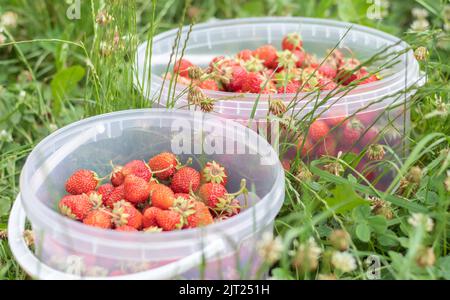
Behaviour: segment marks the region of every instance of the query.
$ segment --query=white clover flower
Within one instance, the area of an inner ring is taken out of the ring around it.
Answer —
[[[413,8],[411,12],[414,18],[419,19],[424,19],[428,17],[429,15],[427,10],[426,9],[415,7],[417,8]]]
[[[428,216],[421,213],[413,213],[409,219],[408,217],[408,223],[414,227],[416,228],[421,225],[421,224],[425,226],[425,230],[428,232],[430,232],[433,230],[434,224],[433,220],[429,217]]]
[[[319,258],[322,252],[322,250],[317,244],[314,238],[310,237],[308,241],[300,245],[295,253],[291,254],[294,255],[293,264],[296,267],[305,269],[309,271],[313,271],[317,269],[319,261]]]
[[[343,272],[350,272],[356,269],[356,267],[357,267],[355,258],[349,253],[347,252],[339,252],[335,251],[332,255],[331,262],[333,266],[337,269],[341,270]]]
[[[428,29],[430,24],[429,24],[428,20],[424,19],[416,19],[418,20],[414,20],[410,27],[413,31],[424,31]]]
[[[11,134],[4,129],[0,131],[0,142],[12,142],[13,140]]]
[[[272,264],[276,262],[281,256],[283,250],[283,246],[281,238],[279,237],[274,238],[272,232],[265,232],[262,236],[261,240],[257,244],[257,248],[259,256],[264,259],[265,262]]]
[[[0,24],[4,26],[5,27],[15,28],[17,25],[17,21],[18,17],[16,13],[9,11],[10,12],[5,12],[0,18]]]

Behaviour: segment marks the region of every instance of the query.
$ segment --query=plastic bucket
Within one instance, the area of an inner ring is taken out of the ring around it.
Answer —
[[[263,232],[273,230],[273,221],[284,200],[284,172],[275,152],[265,140],[249,129],[231,121],[197,112],[156,109],[124,111],[92,117],[72,124],[57,131],[38,144],[29,156],[23,168],[20,179],[21,192],[13,207],[9,221],[9,240],[12,251],[20,265],[32,276],[42,279],[99,278],[136,279],[198,278],[203,277],[209,279],[236,278],[241,267],[251,271],[247,274],[255,274],[261,262],[255,252],[255,243]],[[183,160],[192,157],[195,165],[210,159],[225,163],[233,177],[229,183],[229,190],[237,189],[241,178],[246,178],[249,191],[249,207],[236,216],[203,228],[157,233],[134,232],[125,233],[91,227],[62,216],[55,209],[58,201],[64,193],[64,180],[77,168],[90,168],[103,177],[110,172],[110,160],[119,165],[132,159],[147,159],[152,155],[170,149]],[[25,218],[29,219],[35,235],[35,254],[31,253],[22,238]],[[224,148],[215,147],[222,143]]]

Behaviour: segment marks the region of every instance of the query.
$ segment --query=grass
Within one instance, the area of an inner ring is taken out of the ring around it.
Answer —
[[[394,174],[390,185],[384,191],[366,181],[362,170],[355,169],[364,154],[346,154],[336,158],[326,157],[303,164],[297,154],[286,174],[286,198],[275,224],[275,232],[284,248],[278,261],[263,266],[270,269],[270,276],[281,279],[313,279],[326,277],[360,279],[369,279],[365,259],[372,254],[380,259],[382,279],[450,279],[449,222],[450,191],[445,182],[450,177],[450,128],[449,77],[450,35],[441,28],[450,24],[448,0],[386,1],[390,6],[381,10],[385,14],[382,20],[369,20],[366,14],[371,5],[364,1],[295,1],[291,0],[241,1],[222,0],[182,1],[82,1],[81,20],[69,20],[66,16],[67,4],[62,1],[0,0],[0,16],[11,10],[17,14],[17,26],[5,27],[2,34],[6,39],[0,47],[0,212],[0,230],[7,228],[8,213],[19,190],[18,177],[25,159],[36,143],[56,129],[88,116],[130,108],[152,107],[152,102],[147,101],[142,87],[133,87],[134,52],[141,41],[150,41],[155,34],[174,28],[215,18],[288,15],[339,19],[377,28],[398,36],[407,41],[413,49],[424,45],[431,55],[421,63],[421,69],[427,76],[427,83],[415,92],[407,106],[411,114],[411,131],[401,133],[410,150],[404,157],[387,156],[378,166]],[[346,273],[333,266],[332,259],[337,250],[332,237],[338,229],[346,230],[351,238],[348,251],[355,259],[356,269]],[[0,241],[0,279],[21,279],[27,277],[12,257],[5,238]],[[411,13],[411,7],[421,7],[428,11],[429,30],[412,32],[410,26],[414,19]],[[301,117],[291,126],[293,131],[302,134],[319,114],[311,113]],[[433,219],[434,226],[431,232],[427,231],[425,222],[412,227],[409,220],[417,211]],[[337,164],[346,169],[346,173],[333,174],[323,170]],[[413,167],[420,167],[421,178],[414,182],[410,181]],[[175,42],[172,61],[183,55],[184,50]],[[370,207],[365,199],[376,199],[382,208]],[[313,250],[321,252],[318,267],[312,268],[316,262]],[[103,10],[105,22],[96,21],[99,11]],[[151,61],[151,47],[148,47],[146,60]],[[394,113],[403,107],[393,107],[388,110]],[[398,188],[407,180],[407,188]],[[386,151],[398,152],[387,147]],[[171,99],[177,101],[174,92]],[[109,15],[115,18],[108,22]]]

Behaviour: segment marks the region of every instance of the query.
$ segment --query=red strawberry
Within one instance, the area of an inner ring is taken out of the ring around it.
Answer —
[[[355,116],[366,126],[372,126],[378,117],[380,113],[381,112],[377,112],[373,111],[374,112],[359,113]]]
[[[187,200],[191,199],[191,196],[189,194],[185,193],[175,193],[174,196],[176,198],[180,197]]]
[[[97,192],[101,195],[102,199],[102,201],[105,205],[105,203],[109,203],[109,201],[111,194],[114,190],[115,189],[113,185],[109,183],[108,183],[101,185],[97,190]]]
[[[240,213],[241,206],[239,200],[235,198],[233,199],[232,199],[229,206],[223,211],[223,215],[230,217],[234,216]]]
[[[200,184],[200,173],[196,170],[190,167],[183,167],[177,171],[172,178],[171,187],[174,193],[189,193],[191,189],[195,192],[198,188]]]
[[[58,205],[60,212],[64,215],[76,220],[82,220],[90,212],[94,205],[90,200],[88,195],[84,194],[79,195],[67,195],[63,197],[60,201]]]
[[[211,90],[218,91],[219,89],[219,88],[216,82],[212,79],[207,79],[203,81],[202,81],[199,86],[202,89],[207,90]]]
[[[199,201],[192,200],[189,202],[193,205],[192,206],[193,213],[187,216],[186,224],[183,226],[186,228],[193,228],[205,226],[213,223],[214,221],[212,216],[207,206],[203,203]]]
[[[283,38],[282,43],[281,45],[283,50],[289,50],[291,51],[296,50],[300,50],[303,44],[302,40],[299,34],[297,33],[292,33],[288,34]]]
[[[299,81],[291,81],[285,86],[281,86],[277,89],[277,93],[284,94],[282,93],[291,94],[296,94],[300,89],[302,85],[301,84]]]
[[[174,73],[179,73],[179,75],[185,77],[189,77],[188,73],[188,69],[194,65],[189,61],[185,59],[179,59],[175,64],[173,69]]]
[[[370,127],[361,139],[361,146],[364,147],[365,147],[376,142],[378,138],[379,132],[375,127]]]
[[[166,180],[174,174],[179,163],[175,155],[171,153],[167,152],[163,152],[155,156],[150,159],[148,164],[150,168],[156,177],[161,180]]]
[[[380,80],[378,76],[376,74],[372,74],[374,75],[371,75],[365,79],[358,83],[359,85],[366,84],[378,81]],[[364,77],[367,76],[366,74]]]
[[[304,158],[311,154],[311,150],[313,149],[313,144],[308,136],[304,142],[303,143],[304,138],[302,137],[300,137],[297,144],[297,147],[300,152],[301,149],[301,158]]]
[[[262,60],[263,60],[265,66],[272,69],[276,68],[278,64],[277,63],[277,57],[278,59],[277,51],[275,47],[271,45],[265,45],[260,47],[253,51],[253,56]]]
[[[234,66],[231,73],[232,75],[230,80],[227,86],[227,89],[232,92],[236,92],[240,90],[242,90],[242,85],[247,75],[247,70],[241,66]]]
[[[122,183],[122,185],[115,187],[113,191],[110,194],[108,198],[104,199],[103,200],[104,205],[112,209],[114,204],[115,203],[119,201],[124,199],[125,195],[124,185]]]
[[[352,145],[353,144],[357,141],[358,141],[361,136],[361,135],[364,130],[364,125],[356,118],[351,118],[345,122],[343,130],[343,136],[345,143]]]
[[[123,225],[115,228],[116,231],[127,232],[131,232],[138,231],[137,229],[131,226],[127,225]]]
[[[122,200],[115,203],[112,213],[113,213],[113,222],[117,228],[121,226],[127,225],[139,230],[142,226],[142,214],[130,203],[126,201]]]
[[[150,193],[150,187],[149,183],[145,180],[132,174],[126,177],[124,183],[124,199],[134,204],[142,203],[148,200]]]
[[[86,193],[95,190],[100,180],[99,179],[96,173],[90,170],[80,169],[73,173],[68,179],[65,184],[65,188],[68,193],[75,195]]]
[[[216,208],[217,204],[219,203],[221,199],[225,198],[227,191],[223,185],[217,183],[213,183],[212,182],[204,184],[200,187],[200,188],[198,193],[200,198],[208,207],[212,208]]]
[[[161,209],[168,209],[173,206],[173,202],[175,198],[173,191],[168,187],[162,184],[157,184],[152,186],[151,191],[151,203],[152,205]]]
[[[352,82],[361,78],[360,74],[359,74],[361,71],[364,72],[364,68],[359,68],[360,64],[360,63],[357,59],[353,58],[348,58],[340,68],[336,76],[337,80],[342,81],[344,85],[348,85]]]
[[[325,122],[329,125],[330,129],[337,126],[341,126],[345,122],[346,116],[336,116],[332,117],[324,119]]]
[[[320,90],[334,90],[337,88],[337,84],[333,81],[327,78],[319,78],[318,83],[318,87],[319,85]]]
[[[329,130],[328,124],[321,120],[315,120],[311,125],[309,129],[309,137],[315,142],[326,136],[329,132],[330,128]]]
[[[318,69],[318,73],[328,78],[333,79],[335,78],[337,73],[336,69],[335,69],[329,65],[325,64],[322,64]]]
[[[241,51],[235,56],[239,59],[244,60],[242,61],[247,61],[251,59],[253,56],[252,51],[248,49],[245,49]]]
[[[89,212],[83,220],[84,224],[96,227],[107,229],[112,228],[112,217],[111,213],[102,209],[99,209]]]
[[[177,229],[181,229],[183,225],[182,218],[180,214],[174,211],[168,210],[160,210],[156,215],[156,219],[158,226],[162,228],[165,231],[171,231]]]
[[[293,50],[292,53],[297,57],[296,66],[297,67],[299,68],[302,67],[305,61],[306,57],[305,52],[301,50]]]
[[[247,73],[243,81],[242,82],[242,92],[255,93],[259,93],[262,91],[262,87],[264,83],[263,81],[263,77],[258,73],[252,72],[248,72],[250,73]]]
[[[335,140],[332,136],[328,136],[322,140],[317,142],[314,149],[316,156],[320,158],[320,157],[325,155],[332,156],[336,156],[337,152],[336,151],[336,147],[337,145]]]
[[[132,174],[145,180],[145,181],[149,181],[152,177],[152,174],[149,167],[144,161],[140,160],[133,160],[124,165],[121,171],[122,173],[125,177],[131,174]]]
[[[281,163],[284,170],[286,171],[290,171],[291,165],[291,164],[290,160],[286,159],[283,159]]]
[[[223,166],[218,163],[214,161],[209,161],[211,162],[207,162],[202,170],[202,181],[205,182],[210,182],[222,184],[224,186],[226,186],[228,178],[227,173],[227,172]]]
[[[161,209],[160,209],[156,207],[149,207],[145,209],[143,213],[143,220],[142,218],[143,227],[146,228],[154,226],[157,226],[156,217],[156,216]]]
[[[122,172],[122,166],[114,166],[110,176],[110,180],[113,186],[117,187],[123,184],[125,177],[125,176]]]

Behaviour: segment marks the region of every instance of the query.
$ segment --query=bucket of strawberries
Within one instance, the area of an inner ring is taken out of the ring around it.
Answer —
[[[151,101],[167,107],[177,107],[214,113],[239,122],[273,139],[275,131],[281,143],[293,145],[282,154],[287,164],[298,154],[305,161],[322,157],[364,153],[355,167],[370,180],[389,182],[390,175],[374,167],[389,152],[402,157],[405,148],[400,139],[409,132],[409,100],[415,88],[423,82],[419,72],[419,65],[408,45],[396,37],[364,26],[330,20],[293,17],[265,17],[210,22],[165,32],[155,37],[152,43],[151,82],[142,74],[148,74],[149,62],[144,59],[149,48],[145,43],[137,50],[137,81]],[[175,41],[182,50],[176,53],[172,51]],[[372,165],[371,170],[365,170],[368,164]]]
[[[31,275],[41,279],[56,278],[93,278],[106,277],[138,279],[200,278],[200,271],[207,278],[233,278],[238,274],[235,255],[239,254],[242,266],[251,266],[251,272],[257,274],[260,263],[254,245],[263,233],[272,230],[274,219],[284,201],[284,173],[277,155],[271,146],[253,131],[232,121],[196,112],[153,109],[123,111],[89,118],[60,129],[39,143],[28,158],[21,174],[21,191],[11,213],[9,229],[11,248],[21,266]],[[26,246],[21,234],[25,225],[25,219],[29,220],[35,234],[34,255]]]

